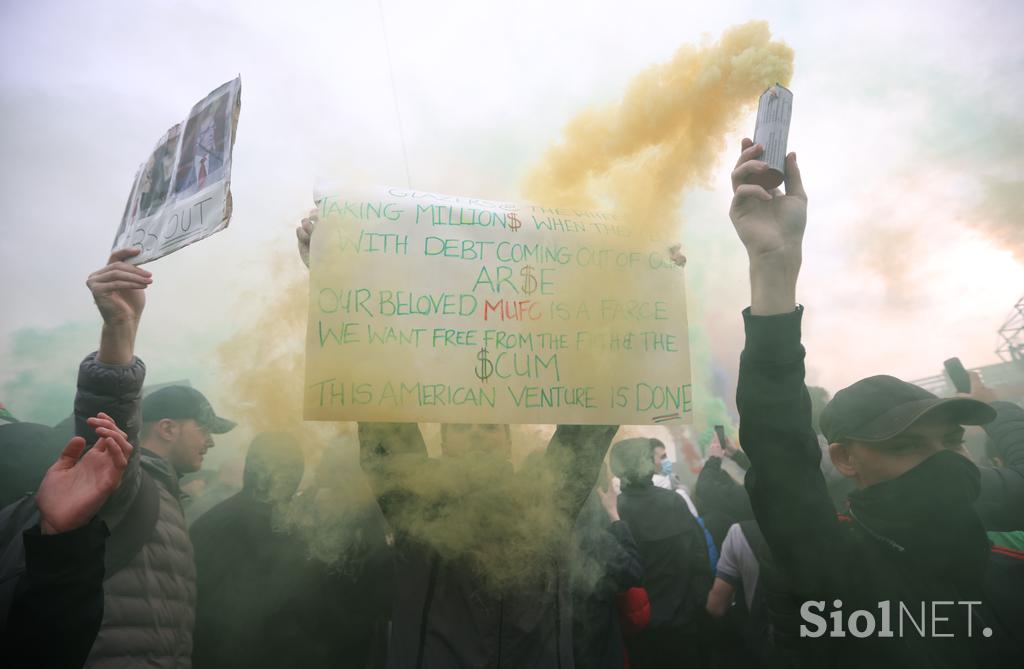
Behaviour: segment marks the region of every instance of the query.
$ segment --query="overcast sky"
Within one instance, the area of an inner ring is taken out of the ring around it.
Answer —
[[[148,266],[156,276],[139,345],[153,381],[187,378],[208,382],[216,376],[214,348],[262,304],[280,276],[267,271],[270,256],[293,253],[293,228],[317,182],[404,185],[406,180],[379,8],[383,8],[413,187],[504,200],[518,199],[520,180],[573,115],[590,105],[615,101],[636,72],[667,59],[683,44],[717,37],[728,26],[759,18],[795,50],[794,113],[789,148],[798,151],[811,205],[799,299],[804,304],[810,380],[834,390],[874,372],[914,379],[940,372],[942,359],[958,354],[969,367],[995,362],[996,331],[1024,290],[1024,126],[1021,122],[1024,6],[1017,2],[839,3],[805,2],[540,2],[369,0],[338,2],[43,2],[4,3],[0,15],[0,205],[3,209],[0,260],[0,402],[32,415],[33,387],[72,380],[76,362],[98,338],[98,322],[83,280],[104,262],[135,172],[163,132],[211,89],[241,73],[243,98],[233,169],[234,214],[228,231]],[[696,320],[723,375],[733,374],[742,341],[740,311],[748,302],[745,257],[727,219],[732,148],[721,156],[711,183],[688,194],[679,217]],[[753,131],[753,112],[734,139]]]

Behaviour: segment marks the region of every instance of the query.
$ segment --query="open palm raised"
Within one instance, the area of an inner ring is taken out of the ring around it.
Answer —
[[[132,451],[125,435],[108,415],[101,413],[87,421],[94,428],[99,439],[93,447],[82,456],[86,443],[82,437],[75,437],[68,443],[56,462],[48,470],[36,493],[36,502],[40,512],[40,527],[43,534],[55,534],[69,531],[85,525],[97,513],[111,493],[118,487]]]

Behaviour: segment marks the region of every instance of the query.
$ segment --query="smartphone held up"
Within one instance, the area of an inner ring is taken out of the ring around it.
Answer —
[[[971,383],[970,378],[964,366],[958,357],[954,357],[949,359],[945,360],[943,364],[946,372],[958,393],[971,393]]]

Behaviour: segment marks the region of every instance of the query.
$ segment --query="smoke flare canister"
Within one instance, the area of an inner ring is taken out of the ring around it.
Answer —
[[[765,91],[760,97],[755,130],[753,139],[754,143],[762,145],[765,149],[759,159],[766,163],[770,169],[752,178],[751,182],[770,190],[783,183],[785,176],[785,164],[788,136],[792,112],[793,93],[780,84],[776,84]]]

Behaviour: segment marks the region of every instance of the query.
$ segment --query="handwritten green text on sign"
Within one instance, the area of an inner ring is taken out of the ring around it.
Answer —
[[[313,236],[306,366],[305,418],[315,420],[336,420],[577,424],[646,424],[690,421],[694,399],[691,390],[683,271],[669,259],[669,240],[653,240],[636,225],[613,214],[488,201],[391,188],[377,191],[322,196],[319,201],[320,221]]]

